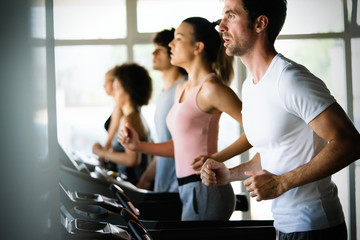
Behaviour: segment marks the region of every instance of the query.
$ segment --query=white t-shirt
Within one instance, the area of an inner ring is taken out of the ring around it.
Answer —
[[[306,68],[279,55],[276,55],[263,78],[255,85],[250,74],[244,83],[242,91],[243,101],[243,121],[245,133],[249,141],[261,155],[262,168],[276,175],[281,175],[309,162],[324,146],[328,143],[315,134],[308,124],[316,117],[336,101],[323,82],[310,73]],[[292,189],[273,200],[272,209],[275,228],[284,233],[315,230],[331,227],[342,223],[344,219],[341,205],[338,198],[336,185],[331,180],[331,176],[321,180]]]

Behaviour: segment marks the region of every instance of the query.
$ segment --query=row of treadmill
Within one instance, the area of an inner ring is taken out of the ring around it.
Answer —
[[[240,220],[218,221],[181,221],[181,202],[178,193],[158,193],[137,188],[116,173],[108,170],[97,164],[93,164],[92,157],[78,152],[73,152],[65,154],[61,161],[59,174],[61,233],[62,239],[88,239],[93,240],[108,239],[131,240],[179,240],[189,239],[226,240],[239,239],[260,240],[275,239],[276,235],[272,220]],[[236,198],[236,211],[248,211],[248,203],[246,195],[238,194]]]

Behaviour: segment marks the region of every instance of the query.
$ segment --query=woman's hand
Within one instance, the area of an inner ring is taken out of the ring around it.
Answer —
[[[95,143],[92,148],[92,152],[99,157],[98,159],[101,164],[103,164],[105,159],[104,158],[104,151],[106,151],[106,149],[104,149],[100,143]]]
[[[208,186],[223,185],[227,185],[230,181],[230,170],[226,167],[224,163],[215,161],[216,160],[211,159],[207,159],[205,163],[203,164],[200,175],[202,180],[202,183]]]
[[[195,158],[190,166],[193,168],[196,173],[197,174],[199,175],[201,171],[202,167],[205,162],[209,157],[207,156],[200,156],[196,158]]]
[[[137,151],[138,146],[140,142],[138,134],[134,129],[127,124],[119,131],[118,138],[118,142],[125,148],[133,151]]]

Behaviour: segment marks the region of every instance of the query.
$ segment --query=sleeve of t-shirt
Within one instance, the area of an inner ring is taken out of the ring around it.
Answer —
[[[303,119],[307,124],[315,118],[332,104],[336,101],[323,81],[318,78],[311,73],[303,66],[294,64],[289,64],[284,69],[279,80],[279,94],[287,111]]]

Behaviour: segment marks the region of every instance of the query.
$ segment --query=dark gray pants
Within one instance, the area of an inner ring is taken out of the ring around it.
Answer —
[[[209,187],[205,185],[200,181],[192,182],[179,186],[179,192],[181,200],[183,205],[182,210],[182,221],[201,220],[229,220],[235,208],[235,196],[231,185],[230,184],[223,186],[217,186]]]
[[[347,230],[345,222],[343,224],[330,228],[326,229],[318,230],[303,232],[285,233],[279,232],[278,240],[347,240]]]

